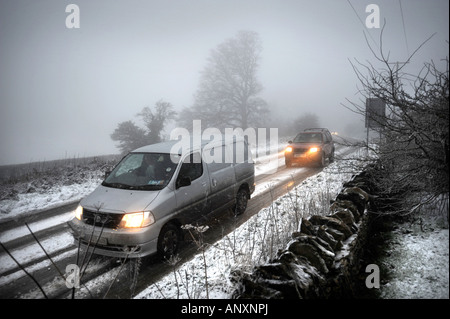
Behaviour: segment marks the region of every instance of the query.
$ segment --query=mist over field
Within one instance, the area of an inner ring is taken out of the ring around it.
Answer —
[[[110,137],[120,122],[131,121],[142,126],[142,119],[136,116],[146,107],[152,108],[159,101],[170,103],[179,118],[183,110],[197,104],[203,76],[213,56],[212,52],[244,30],[257,34],[261,46],[255,77],[260,85],[257,97],[264,102],[268,113],[263,127],[277,127],[280,135],[292,134],[297,120],[306,115],[314,115],[319,125],[349,136],[364,136],[364,119],[344,106],[350,100],[364,105],[364,100],[359,94],[358,81],[350,61],[377,63],[371,51],[380,49],[380,36],[384,26],[382,45],[392,60],[403,62],[430,36],[435,34],[409,61],[408,70],[420,70],[424,62],[432,60],[439,66],[448,49],[448,2],[443,0],[423,1],[337,1],[333,0],[299,1],[248,0],[244,1],[137,1],[75,1],[73,6],[54,0],[28,1],[7,1],[0,2],[0,66],[0,165],[24,163],[119,153],[118,143]],[[162,135],[167,138],[172,128],[181,125],[174,119],[167,122]]]

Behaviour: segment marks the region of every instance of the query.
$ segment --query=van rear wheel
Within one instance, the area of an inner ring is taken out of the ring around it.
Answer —
[[[166,224],[161,230],[158,238],[157,249],[159,254],[165,259],[169,259],[176,254],[180,243],[180,233],[178,227],[173,224]]]
[[[236,216],[244,213],[247,207],[248,197],[248,191],[244,188],[240,188],[236,196],[236,203],[234,211]]]

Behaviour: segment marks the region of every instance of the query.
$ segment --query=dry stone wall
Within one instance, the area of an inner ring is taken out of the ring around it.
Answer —
[[[369,187],[365,171],[351,179],[344,187],[330,207],[330,211],[326,216],[314,215],[307,219],[302,219],[300,231],[292,234],[292,239],[284,250],[279,251],[275,259],[266,264],[255,267],[251,273],[236,271],[231,274],[231,279],[238,285],[232,297],[240,299],[249,298],[293,298],[297,299],[328,298],[355,298],[357,294],[355,280],[363,266],[360,261],[368,234],[368,215],[367,210],[370,202]]]

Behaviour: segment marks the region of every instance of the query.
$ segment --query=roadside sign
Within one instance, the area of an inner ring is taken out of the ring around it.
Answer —
[[[367,98],[366,101],[365,128],[380,128],[384,127],[385,123],[385,107],[386,105],[384,101],[378,98]]]

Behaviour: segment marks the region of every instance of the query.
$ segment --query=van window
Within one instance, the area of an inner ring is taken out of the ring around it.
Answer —
[[[159,190],[165,187],[170,180],[175,170],[177,163],[172,162],[170,154],[160,153],[130,153],[118,164],[101,185],[108,187],[127,189],[146,190]]]
[[[203,168],[202,161],[201,157],[199,153],[193,153],[186,157],[186,158],[182,164],[178,177],[179,180],[182,177],[190,177],[191,181],[193,181],[198,178],[203,174]]]
[[[114,172],[112,176],[120,176],[126,173],[139,168],[142,164],[144,156],[144,154],[134,154],[130,155],[123,161],[121,163]]]

